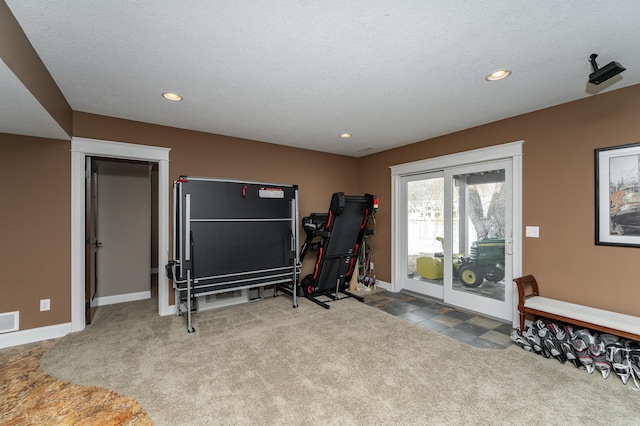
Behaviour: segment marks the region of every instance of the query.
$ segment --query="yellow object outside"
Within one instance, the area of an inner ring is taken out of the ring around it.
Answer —
[[[428,257],[419,257],[416,261],[416,268],[418,273],[422,278],[429,279],[442,279],[444,275],[444,258]]]

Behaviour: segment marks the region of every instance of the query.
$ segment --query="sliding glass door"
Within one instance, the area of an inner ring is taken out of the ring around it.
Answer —
[[[510,160],[448,169],[445,173],[448,193],[451,197],[451,207],[447,233],[452,248],[446,247],[451,254],[452,273],[450,279],[445,279],[444,288],[444,298],[445,302],[499,318],[510,319],[513,307],[512,294],[512,265],[511,261],[513,252],[512,209],[512,177]]]
[[[451,159],[446,158],[452,164],[439,170],[408,173],[394,177],[395,220],[394,228],[398,235],[394,240],[394,289],[411,291],[440,299],[447,303],[498,318],[513,320],[513,302],[512,281],[514,270],[514,223],[513,158],[474,162],[459,166]]]

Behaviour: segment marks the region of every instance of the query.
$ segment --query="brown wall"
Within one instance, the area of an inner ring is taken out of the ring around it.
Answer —
[[[77,112],[74,112],[74,136],[165,147],[171,148],[170,155],[170,178],[172,182],[181,175],[216,177],[289,184],[297,184],[299,188],[299,207],[301,216],[312,212],[327,211],[331,193],[338,191],[353,193],[358,191],[358,159],[315,151],[293,148],[285,146],[173,128]]]
[[[3,274],[0,284],[0,312],[20,311],[20,330],[68,322],[71,320],[70,311],[71,288],[70,237],[71,228],[70,223],[70,142],[66,141],[11,135],[0,133],[0,262]],[[51,299],[51,311],[39,312],[39,299]]]
[[[525,238],[523,242],[523,274],[534,273],[541,286],[541,292],[547,296],[634,315],[639,315],[640,285],[640,249],[595,245],[594,148],[605,147],[640,142],[640,84],[592,97],[376,154],[359,159],[360,191],[374,193],[380,197],[375,246],[375,262],[378,278],[389,282],[391,278],[391,183],[389,166],[524,139],[523,158],[523,226],[540,226],[540,238]]]

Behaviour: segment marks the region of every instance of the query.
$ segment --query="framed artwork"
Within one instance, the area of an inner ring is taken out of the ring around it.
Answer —
[[[617,246],[640,247],[640,143],[595,149],[595,165],[596,233],[595,244]]]

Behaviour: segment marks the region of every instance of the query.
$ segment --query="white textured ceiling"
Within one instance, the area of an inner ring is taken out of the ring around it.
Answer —
[[[75,110],[353,156],[361,156],[608,91],[640,83],[639,24],[640,0],[493,1],[409,0],[327,0],[321,1],[257,0],[135,0],[5,0],[73,109]],[[591,70],[588,57],[596,52],[601,67],[615,59],[628,70],[598,87],[586,83]],[[513,75],[499,82],[486,82],[483,77],[500,68],[512,69]],[[160,97],[164,91],[177,91],[185,99],[174,104]],[[354,134],[348,141],[337,137],[343,131]]]

